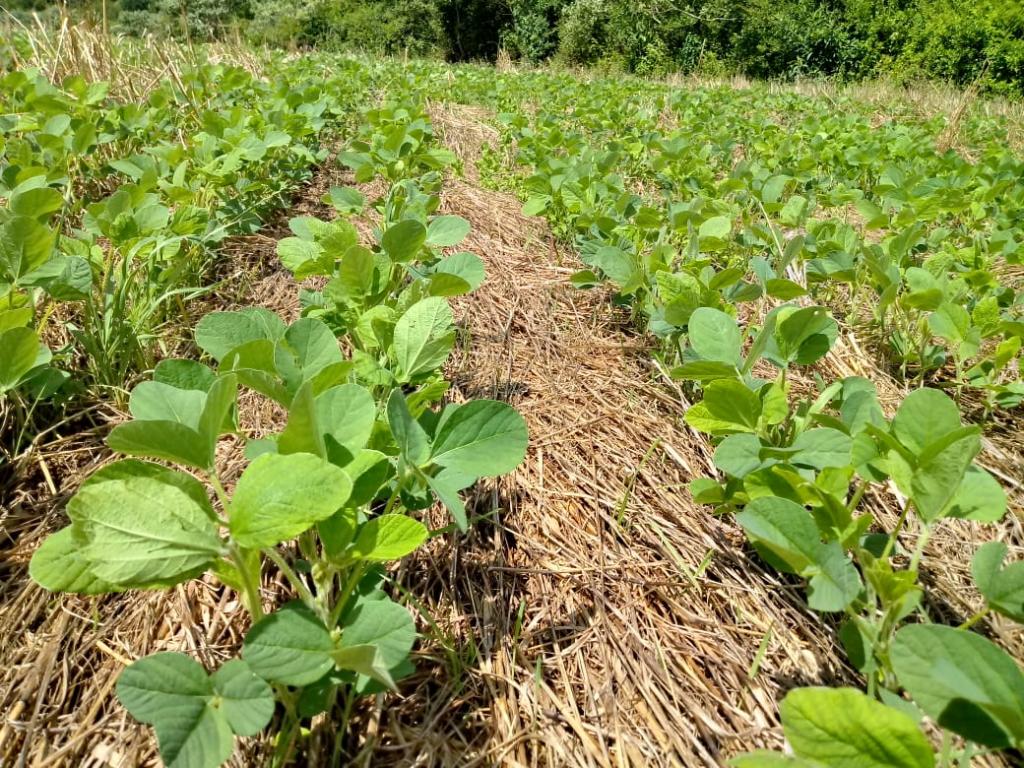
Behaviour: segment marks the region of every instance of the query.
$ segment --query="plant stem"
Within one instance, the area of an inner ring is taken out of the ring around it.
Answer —
[[[888,558],[892,551],[896,543],[898,536],[902,529],[906,521],[909,512],[910,502],[909,497],[905,502],[901,511],[899,518],[895,527],[887,542],[880,559],[884,560]]]
[[[284,557],[276,549],[271,547],[262,551],[278,567],[297,592],[304,604],[324,620],[328,618],[325,611],[316,601],[305,582],[298,575]]]
[[[971,617],[957,627],[958,629],[963,630],[969,629],[988,615],[991,610],[987,607],[972,615]]]

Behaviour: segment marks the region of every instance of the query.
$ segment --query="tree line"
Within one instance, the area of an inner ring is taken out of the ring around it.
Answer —
[[[452,60],[494,60],[502,50],[515,59],[651,75],[679,72],[716,75],[743,74],[759,78],[836,77],[846,80],[874,77],[908,80],[927,78],[966,84],[981,80],[989,91],[1024,96],[1024,4],[1018,0],[672,0],[118,0],[107,0],[106,17],[123,30],[157,29],[201,39],[238,34],[268,45],[354,49],[377,53],[443,57]],[[53,9],[64,0],[15,0],[14,6],[39,10]],[[78,0],[74,6],[98,8],[102,0]]]

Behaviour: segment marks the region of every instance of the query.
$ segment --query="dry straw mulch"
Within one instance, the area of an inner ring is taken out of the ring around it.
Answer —
[[[474,226],[466,247],[483,256],[489,276],[481,290],[455,302],[465,338],[449,370],[455,398],[496,397],[515,403],[530,424],[531,442],[526,462],[512,475],[477,489],[470,505],[482,519],[467,537],[439,537],[393,574],[396,584],[413,597],[423,638],[417,653],[418,674],[402,684],[402,694],[363,701],[343,742],[348,764],[411,766],[713,766],[750,747],[780,747],[777,700],[795,685],[858,683],[839,652],[834,628],[806,609],[800,585],[761,567],[735,524],[692,502],[684,484],[710,469],[711,445],[683,424],[684,396],[658,376],[642,338],[624,329],[601,295],[567,287],[574,260],[535,219],[524,218],[514,197],[480,188],[473,162],[494,134],[475,110],[436,106],[431,111],[440,134],[465,162],[466,177],[449,179],[443,198],[444,211],[465,216]],[[169,591],[94,599],[49,595],[27,581],[26,562],[45,534],[63,525],[61,508],[82,477],[108,458],[100,440],[114,414],[100,414],[95,429],[70,435],[8,495],[0,520],[7,541],[0,587],[0,710],[7,714],[0,733],[0,764],[15,766],[131,766],[156,764],[153,737],[126,715],[113,698],[113,684],[125,663],[156,650],[185,649],[211,668],[236,653],[248,624],[233,594],[210,580],[193,581]],[[275,261],[274,240],[285,232],[283,217],[260,235],[231,243],[216,308],[256,303],[296,317],[296,287]],[[966,618],[979,603],[967,575],[969,552],[992,532],[962,524],[933,539],[928,552],[932,566],[927,574],[946,619]],[[985,459],[1014,485],[1022,475],[1013,431],[1010,439],[992,438]],[[345,177],[328,167],[310,185],[291,212],[325,214],[318,197]],[[280,428],[280,413],[256,398],[242,402],[243,422],[256,434]],[[827,374],[869,373],[853,336],[825,364]],[[300,764],[325,765],[334,730],[331,723],[316,722],[314,746]],[[231,763],[237,767],[265,764],[267,743],[250,739]],[[984,628],[1019,653],[1020,633],[999,621]],[[1018,516],[996,531],[1021,553]],[[222,457],[229,472],[241,467],[238,446],[226,440]],[[285,586],[269,577],[263,585],[267,602],[286,599]],[[883,520],[893,515],[894,498],[869,500]],[[882,389],[895,402],[901,390],[889,380]]]

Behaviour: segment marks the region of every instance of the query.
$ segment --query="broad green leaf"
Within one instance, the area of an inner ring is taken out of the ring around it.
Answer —
[[[762,409],[762,403],[756,392],[752,391],[741,381],[730,379],[719,379],[711,382],[705,388],[703,401],[689,409],[684,416],[686,422],[695,428],[713,434],[727,434],[737,432],[756,432]]]
[[[290,539],[329,517],[346,503],[352,488],[351,480],[345,472],[317,456],[306,453],[284,454],[264,454],[255,459],[244,471],[237,484],[228,510],[229,524],[232,536],[240,545],[249,548],[269,547]]]
[[[701,307],[694,311],[689,320],[688,329],[690,344],[702,360],[725,363],[737,367],[742,359],[742,334],[734,318],[719,310],[708,307]]]
[[[94,595],[122,591],[119,587],[98,577],[93,571],[92,566],[82,553],[80,543],[75,541],[71,527],[67,527],[50,535],[34,553],[29,565],[29,574],[34,581],[50,591]]]
[[[1024,745],[1024,675],[1010,656],[996,645],[974,632],[933,624],[906,626],[898,631],[891,648],[891,661],[898,680],[925,713],[943,727],[979,744],[996,748]]]
[[[137,462],[122,462],[116,468],[85,483],[68,504],[67,510],[73,525],[74,537],[81,547],[81,554],[91,565],[92,572],[102,580],[126,587],[174,584],[196,576],[211,565],[223,550],[214,521],[214,514],[200,484],[189,476]]]
[[[923,388],[909,393],[900,405],[893,419],[891,428],[893,436],[914,453],[919,454],[928,446],[961,427],[960,413],[955,403],[947,396],[938,390]]]
[[[398,319],[394,329],[394,359],[405,380],[410,380],[421,374],[432,372],[445,362],[455,342],[454,319],[449,303],[443,297],[430,297],[415,303]]]
[[[497,476],[511,471],[520,464],[525,456],[528,440],[526,421],[516,410],[506,403],[490,400],[475,400],[459,406],[440,425],[435,436],[430,457],[432,462],[457,472],[478,477]]]
[[[257,735],[270,721],[275,708],[275,701],[272,689],[263,679],[255,675],[247,663],[239,659],[233,659],[221,666],[211,677],[214,692],[219,700],[219,708],[235,734],[242,737]]]
[[[774,341],[783,360],[803,365],[808,365],[818,360],[828,352],[838,335],[838,327],[824,307],[805,307],[793,310],[789,307],[782,307],[784,311],[779,313],[774,335]]]
[[[277,255],[283,266],[291,272],[298,281],[312,275],[321,275],[330,274],[333,266],[333,261],[330,257],[324,258],[323,249],[318,243],[296,237],[289,237],[281,240],[277,243],[276,250]]]
[[[353,453],[365,447],[373,431],[377,410],[372,394],[366,388],[353,384],[343,384],[329,389],[320,394],[316,400],[317,416],[320,428],[325,435],[330,435],[337,443]]]
[[[469,291],[477,290],[485,279],[485,266],[480,257],[475,254],[463,251],[447,256],[436,264],[434,268],[434,274],[448,274],[461,278],[469,287]]]
[[[799,505],[785,498],[770,496],[762,496],[750,502],[737,516],[737,520],[754,543],[769,554],[772,564],[799,574],[809,579],[808,605],[814,610],[825,612],[841,611],[860,595],[861,584],[857,572],[837,542],[823,543],[811,513]]]
[[[0,334],[0,394],[19,385],[27,373],[35,367],[37,358],[40,348],[40,341],[35,331],[26,327],[13,327]]]
[[[948,506],[942,512],[940,516],[971,520],[986,523],[993,523],[1002,519],[1007,509],[1007,501],[1006,494],[1001,485],[990,473],[975,465],[971,465],[967,469],[960,484]]]
[[[727,474],[740,479],[762,467],[767,463],[760,458],[762,446],[761,440],[755,435],[747,433],[728,435],[717,447],[714,454],[714,463],[716,467]]]
[[[391,226],[385,231],[381,240],[381,246],[391,260],[398,263],[405,262],[415,258],[426,241],[427,237],[427,229],[418,221],[407,219]]]
[[[780,706],[785,736],[796,755],[833,768],[934,768],[935,756],[928,740],[913,719],[901,712],[885,705],[853,688],[796,688],[786,696]]]
[[[164,359],[154,368],[153,381],[172,386],[178,389],[208,392],[216,379],[216,375],[213,370],[199,362],[185,359]]]
[[[196,326],[195,337],[197,345],[216,360],[221,361],[229,352],[248,342],[259,340],[267,340],[275,342],[284,336],[286,328],[285,323],[275,314],[269,310],[261,308],[250,308],[242,310],[227,312],[212,312],[203,317]]]
[[[274,360],[278,372],[284,380],[290,392],[295,393],[304,382],[313,380],[316,376],[326,369],[344,361],[337,339],[327,324],[318,318],[308,317],[297,321],[287,328],[283,338],[278,342],[275,348]]]
[[[412,518],[398,514],[386,514],[372,519],[361,526],[353,546],[352,556],[363,560],[383,562],[400,559],[416,550],[428,538],[428,530],[423,524]]]
[[[386,407],[388,422],[394,439],[403,458],[411,464],[419,466],[425,462],[430,454],[430,439],[420,424],[411,416],[405,396],[400,389],[394,389],[391,394]]]
[[[206,401],[206,392],[180,389],[170,385],[155,381],[144,381],[133,388],[129,401],[129,409],[134,419],[144,421],[168,421],[177,422],[197,431],[203,407]]]
[[[790,572],[801,573],[817,560],[821,545],[820,536],[810,512],[797,504],[784,498],[765,496],[753,500],[735,517],[748,536],[776,556],[785,564]]]
[[[375,265],[374,254],[366,248],[359,246],[353,246],[346,251],[339,264],[337,280],[347,297],[356,298],[365,296],[372,291],[374,282],[374,271]]]
[[[1003,563],[1008,553],[1008,546],[1000,541],[991,541],[979,548],[972,561],[972,574],[976,585],[990,608],[1020,623],[1024,623],[1024,561],[1014,561],[1004,566]]]
[[[296,454],[301,453],[312,454],[324,459],[329,458],[318,416],[316,401],[313,396],[311,383],[307,382],[299,388],[289,407],[287,424],[277,439],[277,452],[281,454]]]
[[[386,598],[379,600],[366,600],[361,602],[352,614],[346,617],[340,644],[341,649],[370,645],[378,648],[384,665],[389,669],[393,669],[406,660],[415,642],[416,635],[415,624],[412,617],[406,608]]]
[[[918,513],[924,520],[929,521],[939,517],[956,495],[972,461],[981,449],[980,429],[975,426],[959,429],[925,448],[919,457],[919,462],[911,481],[911,495]]]
[[[336,649],[333,653],[334,662],[341,669],[350,670],[376,681],[393,690],[397,690],[397,687],[382,653],[378,647],[373,645],[355,645]]]
[[[463,502],[459,494],[460,488],[455,487],[459,483],[453,483],[443,470],[435,476],[428,476],[427,483],[433,492],[448,510],[460,531],[464,532],[468,530],[468,520]]]
[[[250,630],[244,641],[242,652],[243,659],[255,674],[267,681],[295,686],[310,685],[334,667],[331,654],[335,647],[330,634],[319,618],[301,603],[294,600],[259,621]]]
[[[55,233],[46,226],[27,216],[14,216],[0,226],[0,279],[6,274],[7,278],[17,284],[18,279],[40,267],[50,259],[54,249]]]
[[[791,463],[820,470],[830,467],[844,467],[849,465],[851,461],[852,440],[849,436],[835,429],[827,428],[813,428],[800,434],[791,446],[797,452],[790,459]]]
[[[467,220],[459,216],[445,215],[435,217],[431,220],[427,229],[426,243],[433,247],[450,247],[458,244],[469,234],[470,224]]]
[[[184,655],[176,653],[159,653],[144,658],[127,667],[118,679],[116,695],[132,716],[144,723],[152,724],[156,732],[162,761],[169,768],[215,768],[227,760],[233,750],[233,738],[229,722],[211,702],[214,696],[213,684],[201,665]]]
[[[146,421],[136,420],[118,425],[108,434],[107,443],[110,448],[127,455],[163,459],[201,469],[208,469],[212,467],[215,458],[212,446],[201,438],[195,429],[175,421],[162,420],[158,421]]]
[[[720,240],[725,240],[730,234],[732,227],[732,222],[727,216],[717,216],[704,221],[700,226],[698,230],[698,236],[702,242],[702,248],[706,244],[702,241],[709,240],[713,241]]]

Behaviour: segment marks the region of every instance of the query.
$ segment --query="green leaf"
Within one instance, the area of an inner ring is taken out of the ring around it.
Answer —
[[[399,263],[408,261],[416,257],[426,241],[427,237],[427,230],[419,221],[407,219],[391,226],[385,231],[381,240],[381,246],[393,262]]]
[[[325,435],[330,435],[337,443],[353,453],[365,447],[372,433],[377,414],[376,404],[371,393],[363,387],[353,384],[345,384],[327,389],[316,398],[317,418],[320,428]]]
[[[145,421],[137,420],[118,425],[108,435],[107,444],[113,450],[132,456],[164,459],[200,469],[212,468],[215,458],[212,446],[201,438],[195,429],[175,421]]]
[[[734,318],[719,310],[708,307],[700,307],[694,311],[689,320],[688,329],[690,344],[702,360],[719,362],[738,367],[742,359],[742,334]]]
[[[94,595],[122,591],[118,586],[102,579],[95,574],[89,561],[83,556],[79,542],[75,541],[71,527],[67,527],[50,535],[34,553],[29,565],[29,574],[34,581],[49,591]]]
[[[401,380],[408,381],[421,374],[433,372],[445,362],[455,342],[454,319],[449,303],[443,297],[430,297],[413,304],[397,321],[394,331],[394,358],[402,375]]]
[[[324,459],[329,458],[318,416],[318,410],[312,392],[312,385],[307,381],[298,390],[288,410],[288,418],[286,426],[277,439],[277,452],[281,454],[292,454],[303,453],[312,454]]]
[[[346,296],[353,298],[359,298],[365,296],[373,290],[375,262],[374,255],[370,250],[360,246],[353,246],[346,251],[339,264],[337,282],[343,289]]]
[[[153,381],[169,385],[182,390],[197,390],[207,393],[216,380],[216,375],[213,370],[199,362],[185,359],[166,359],[158,363],[153,373]]]
[[[154,725],[162,759],[167,768],[215,768],[227,760],[233,749],[232,731],[228,720],[212,703],[214,695],[213,684],[200,664],[185,656],[177,653],[159,653],[144,658],[127,667],[118,679],[117,696],[125,707],[137,720]]]
[[[468,286],[468,292],[476,290],[483,282],[485,278],[485,266],[483,261],[475,254],[463,251],[447,256],[434,266],[434,275],[452,275],[462,279]]]
[[[1008,546],[1000,541],[991,541],[979,548],[972,561],[972,575],[977,586],[990,608],[1020,623],[1024,623],[1024,561],[1015,561],[1003,567],[1003,563],[1008,553]]]
[[[815,761],[831,768],[934,768],[935,757],[928,740],[910,717],[873,699],[860,691],[848,688],[830,688],[818,687],[793,689],[780,704],[785,737],[797,756]]]
[[[791,447],[798,452],[789,458],[791,463],[820,470],[830,467],[847,467],[851,461],[852,440],[849,436],[837,430],[829,428],[814,428],[799,434]]]
[[[366,600],[359,603],[355,610],[347,617],[343,628],[340,646],[342,650],[362,646],[372,646],[378,649],[380,656],[380,662],[386,669],[393,670],[406,660],[415,642],[416,637],[415,624],[412,617],[407,609],[386,598],[379,600]]]
[[[333,259],[324,257],[323,249],[318,243],[296,237],[287,237],[278,242],[276,248],[277,255],[283,266],[291,272],[297,280],[316,274],[321,275],[328,274],[332,271]]]
[[[132,390],[129,402],[129,411],[136,420],[149,421],[170,421],[180,423],[194,430],[198,429],[199,420],[206,400],[206,393],[195,390],[184,390],[157,381],[143,381]]]
[[[353,485],[344,471],[317,456],[306,453],[284,454],[264,454],[256,458],[244,471],[238,482],[228,510],[229,524],[232,536],[240,545],[249,548],[262,548],[272,546],[292,538],[332,515],[348,500]]]
[[[13,327],[0,334],[0,394],[14,388],[20,384],[25,375],[35,367],[40,348],[40,341],[35,331],[26,327]]]
[[[894,437],[915,454],[919,454],[928,446],[961,427],[960,412],[953,400],[938,390],[923,388],[909,393],[899,407],[892,421],[891,429]]]
[[[335,647],[330,634],[321,621],[300,602],[293,601],[257,622],[250,630],[243,643],[242,656],[252,671],[264,680],[287,685],[302,686],[312,684],[333,668],[334,664],[331,654]]]
[[[6,274],[7,278],[15,283],[23,276],[42,266],[51,258],[54,249],[55,233],[46,226],[27,216],[14,216],[0,226],[0,279]]]
[[[828,352],[838,335],[838,326],[824,307],[806,307],[795,309],[784,305],[779,313],[773,339],[783,361],[803,365],[808,365],[818,360]]]
[[[278,372],[285,382],[289,392],[294,394],[304,382],[310,381],[323,371],[344,361],[337,338],[326,323],[317,318],[307,317],[297,321],[287,328],[283,338],[277,343],[274,353],[274,361]]]
[[[948,506],[942,511],[941,516],[992,523],[1002,519],[1007,509],[1007,500],[1005,492],[999,482],[988,472],[975,465],[971,465],[967,469],[960,484]]]
[[[763,495],[749,503],[736,518],[747,534],[762,551],[767,550],[773,565],[799,574],[809,579],[808,603],[813,610],[825,612],[841,611],[858,597],[861,588],[860,579],[854,566],[850,563],[838,542],[823,543],[812,515],[801,506],[785,498]]]
[[[761,459],[762,444],[760,438],[752,434],[745,433],[729,435],[721,442],[715,451],[713,460],[716,467],[725,473],[737,478],[742,478],[766,465],[775,462],[771,461],[766,462]]]
[[[394,439],[403,458],[408,462],[416,466],[422,465],[430,455],[430,439],[419,423],[411,416],[405,396],[400,389],[394,389],[391,394],[386,407],[388,422]]]
[[[811,515],[806,509],[791,501],[779,497],[765,496],[752,500],[736,517],[737,521],[748,535],[761,546],[766,548],[786,565],[790,572],[801,573],[816,561],[821,547],[820,535]]]
[[[141,587],[174,584],[196,576],[210,566],[223,550],[214,521],[214,514],[201,485],[189,476],[152,465],[129,461],[119,463],[90,478],[70,501],[67,510],[73,525],[73,535],[93,573],[102,580],[125,587]]]
[[[756,432],[762,409],[762,403],[756,392],[752,391],[743,382],[731,379],[718,379],[709,383],[704,390],[704,398],[702,402],[690,408],[685,415],[685,421],[696,429],[713,434],[727,434],[737,432]]]
[[[284,336],[286,329],[285,323],[274,313],[264,308],[248,308],[238,311],[209,313],[202,318],[196,326],[195,339],[198,346],[216,360],[221,361],[230,352],[245,343],[260,340],[277,341]]]
[[[943,727],[981,745],[996,748],[1024,745],[1024,675],[1010,656],[996,645],[975,633],[939,625],[910,625],[898,630],[891,648],[891,661],[898,680],[925,713]]]
[[[459,530],[463,532],[468,531],[468,520],[463,502],[459,494],[459,483],[454,481],[446,472],[442,471],[436,475],[427,477],[428,486],[449,511]]]
[[[430,458],[432,462],[460,473],[480,477],[489,477],[504,474],[516,468],[525,456],[528,440],[527,426],[522,416],[508,404],[491,400],[475,400],[455,408],[437,429]]]
[[[423,524],[412,518],[398,514],[385,514],[370,520],[361,526],[353,546],[352,556],[359,559],[380,562],[400,559],[416,550],[428,538],[428,530]]]
[[[732,227],[732,222],[727,216],[717,216],[706,220],[700,226],[698,230],[698,236],[702,242],[702,247],[705,247],[704,240],[718,241],[725,240],[730,234]]]
[[[470,232],[470,222],[459,216],[445,215],[435,217],[431,220],[427,229],[426,242],[430,247],[449,247],[459,244]]]
[[[919,457],[919,463],[912,477],[910,494],[919,515],[926,521],[937,519],[954,499],[975,456],[981,451],[980,427],[967,427],[959,429],[925,448]]]
[[[218,699],[219,708],[235,734],[244,737],[253,736],[260,732],[270,721],[275,708],[275,701],[271,687],[262,679],[255,674],[246,662],[239,659],[233,659],[221,666],[211,677],[214,692]]]

